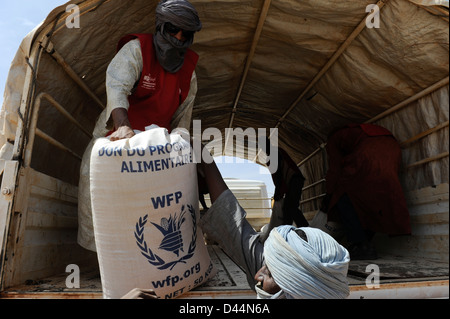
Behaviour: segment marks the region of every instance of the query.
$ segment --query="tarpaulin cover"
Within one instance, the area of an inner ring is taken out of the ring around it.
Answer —
[[[331,0],[238,0],[211,1],[207,0],[192,0],[204,27],[195,37],[193,48],[200,56],[197,72],[199,89],[192,118],[201,120],[202,130],[213,126],[223,132],[227,126],[246,128],[279,128],[279,143],[298,163],[325,142],[329,133],[336,128],[351,122],[364,122],[449,76],[449,59],[448,1],[382,1],[378,17],[370,17],[370,22],[379,22],[379,28],[363,27],[353,40],[350,36],[360,24],[368,20],[368,6],[377,3],[372,0],[343,1]],[[104,104],[106,100],[105,71],[114,54],[119,38],[130,33],[154,32],[156,1],[138,0],[78,0],[67,3],[80,5],[80,28],[68,28],[65,23],[72,11],[66,12],[66,5],[56,8],[42,24],[24,40],[13,62],[7,83],[0,121],[0,145],[4,146],[3,159],[9,159],[20,117],[17,111],[23,101],[25,110],[33,105],[29,87],[35,87],[34,96],[45,91],[67,109],[87,129],[92,130],[101,108],[73,82],[48,52],[42,52],[37,67],[35,81],[26,78],[26,72],[31,72],[26,59],[37,44],[48,36],[54,49]],[[425,96],[406,108],[376,122],[391,131],[400,142],[448,120],[448,82],[443,87]],[[37,126],[81,154],[90,140],[58,118],[57,112],[44,103]],[[448,151],[448,127],[409,146],[402,154],[405,165]],[[448,182],[448,157],[414,169],[404,180],[413,189]],[[33,166],[43,170],[50,165],[65,175],[70,155],[60,155],[57,160],[34,156]],[[314,160],[303,167],[306,179],[313,181],[324,177],[323,161]],[[333,56],[348,39],[349,44],[329,67],[324,68]],[[48,149],[37,140],[35,150],[43,154]],[[77,176],[69,177],[70,182],[77,183]],[[244,156],[244,150],[239,149],[237,155]],[[305,90],[314,78],[314,85]],[[71,174],[77,174],[76,165]],[[260,23],[261,33],[257,32]]]

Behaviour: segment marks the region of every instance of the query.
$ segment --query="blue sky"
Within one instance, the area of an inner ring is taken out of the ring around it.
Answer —
[[[52,9],[67,2],[66,0],[18,0],[10,1],[2,0],[0,10],[0,89],[1,93],[0,98],[0,105],[3,105],[3,94],[10,65],[18,49],[23,38],[41,22],[45,19]]]
[[[23,38],[48,16],[48,14],[55,8],[66,3],[66,0],[21,0],[9,1],[3,0],[1,4],[0,17],[0,105],[3,105],[3,94],[10,65],[18,49]],[[224,178],[238,178],[252,180],[257,180],[265,182],[267,187],[269,196],[273,196],[273,185],[271,177],[266,170],[262,175],[259,166],[250,162],[242,163],[229,158],[225,161],[232,161],[232,163],[219,163],[221,159],[217,158],[218,166]],[[221,162],[225,162],[224,158]]]

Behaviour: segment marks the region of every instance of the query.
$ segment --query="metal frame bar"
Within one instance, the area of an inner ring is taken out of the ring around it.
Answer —
[[[413,143],[431,134],[449,126],[449,121],[447,121],[445,122],[440,124],[432,128],[420,133],[413,137],[407,140],[400,143],[401,148],[405,148],[405,146]]]
[[[425,89],[405,100],[383,112],[371,119],[366,122],[367,123],[372,123],[393,113],[399,110],[423,97],[427,95],[448,84],[449,84],[449,76],[447,76],[447,77],[437,82]]]
[[[304,97],[323,76],[334,64],[338,59],[350,45],[353,41],[366,27],[366,23],[367,15],[358,25],[347,38],[329,60],[316,75],[299,96],[286,111],[283,115],[278,121],[276,128],[278,128],[282,123],[288,115],[300,102]],[[388,0],[381,0],[376,3],[380,11]]]
[[[408,165],[404,168],[409,169],[426,164],[433,161],[436,161],[449,156],[449,152],[443,152],[443,153],[433,156],[429,157],[424,159]]]
[[[364,123],[372,123],[393,113],[405,107],[423,97],[441,88],[449,83],[449,77],[446,77],[411,97],[405,100],[383,112],[371,119]],[[300,167],[309,160],[315,155],[323,148],[327,145],[324,142],[320,147],[299,163],[296,165]]]
[[[271,0],[265,0],[262,8],[252,43],[247,59],[241,80],[239,86],[237,94],[234,100],[233,108],[231,112],[231,115],[228,127],[232,128],[238,104],[240,98],[248,75],[250,67],[252,63],[256,50],[262,31],[271,3]],[[231,133],[229,132],[225,139],[224,147],[222,152],[224,156],[225,155]]]
[[[364,17],[352,32],[333,55],[311,81],[298,97],[278,120],[274,128],[279,128],[288,115],[293,111],[304,97],[334,64],[338,59],[350,45],[353,41],[366,27],[366,23],[367,17],[372,13],[370,13]],[[381,10],[389,0],[379,0],[376,4],[379,8]],[[314,155],[321,149],[319,149],[309,156],[308,155],[308,159]],[[261,150],[256,154],[255,160],[260,155]],[[300,164],[297,165],[300,166]]]
[[[442,123],[411,138],[403,142],[399,143],[402,148],[407,145],[415,142],[427,136],[444,128],[449,127],[449,121],[445,121],[447,122]],[[443,152],[443,153],[420,160],[414,163],[410,164],[405,167],[406,170],[434,161],[436,161],[449,156],[449,152]],[[324,178],[305,187],[304,186],[303,191],[325,182],[326,182],[326,178]],[[318,196],[313,197],[300,202],[301,204],[320,197],[327,194],[323,194]],[[317,149],[316,152],[309,156],[311,157],[317,153]]]
[[[324,178],[318,181],[308,185],[303,188],[302,191],[304,191],[311,188],[326,182],[326,179]]]
[[[29,133],[28,143],[25,150],[25,167],[29,167],[31,162],[32,155],[34,144],[35,137],[36,135],[42,138],[51,144],[64,151],[81,160],[83,158],[75,153],[75,152],[58,141],[37,128],[37,122],[42,101],[44,99],[50,102],[51,107],[52,106],[66,118],[82,131],[84,134],[90,138],[92,138],[92,134],[86,130],[83,126],[52,97],[48,93],[42,92],[36,97],[35,104],[32,115],[31,123]]]
[[[444,8],[437,5],[429,6],[419,4],[414,2],[415,1],[407,0],[410,2],[420,8],[430,13],[431,14],[436,16],[440,18],[448,23],[449,21],[449,11],[445,9]]]
[[[92,99],[101,110],[105,109],[105,106],[100,100],[97,96],[87,85],[79,75],[74,71],[72,67],[68,64],[60,53],[56,51],[52,42],[51,42],[47,39],[45,46],[43,42],[41,45],[44,45],[45,51],[46,52],[55,59],[55,60],[62,68],[71,79]]]

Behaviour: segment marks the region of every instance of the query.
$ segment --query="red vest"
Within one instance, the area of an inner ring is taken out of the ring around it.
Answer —
[[[121,39],[118,46],[118,51],[127,43],[132,40],[138,38],[140,41],[143,60],[143,68],[138,85],[132,95],[128,98],[130,105],[128,112],[128,117],[133,129],[137,130],[144,131],[146,126],[153,124],[166,128],[170,131],[170,124],[173,116],[178,108],[187,97],[190,89],[191,79],[199,57],[194,51],[188,49],[185,55],[184,63],[181,69],[175,73],[170,73],[164,70],[162,66],[158,63],[153,44],[153,34],[130,34]]]

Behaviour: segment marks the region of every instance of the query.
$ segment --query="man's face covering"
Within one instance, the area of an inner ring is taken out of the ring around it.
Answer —
[[[157,56],[159,62],[165,70],[171,73],[175,73],[180,70],[183,65],[186,51],[193,43],[193,36],[194,32],[200,31],[202,26],[195,8],[187,0],[169,0],[167,1],[161,1],[156,8],[156,32],[154,38],[154,44]],[[183,35],[188,35],[181,41],[172,35],[173,26],[183,31]]]

